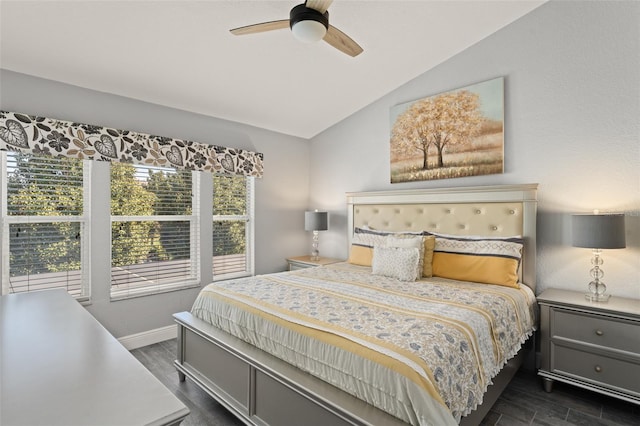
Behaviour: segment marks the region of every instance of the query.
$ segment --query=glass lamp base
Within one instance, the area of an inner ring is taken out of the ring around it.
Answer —
[[[318,261],[320,257],[318,248],[319,246],[319,238],[318,231],[313,231],[313,240],[312,245],[311,260],[314,261]]]
[[[602,262],[595,262],[596,267],[591,270],[591,274],[595,279],[589,283],[588,288],[589,292],[585,294],[585,298],[593,302],[608,302],[610,295],[606,294],[607,286],[600,280],[604,275],[603,271],[596,266]]]
[[[600,294],[586,293],[585,295],[585,299],[594,302],[598,302],[603,303],[608,301],[610,297],[610,294]]]

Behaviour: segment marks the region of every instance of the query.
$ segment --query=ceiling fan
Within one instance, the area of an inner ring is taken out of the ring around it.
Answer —
[[[328,8],[333,0],[306,0],[305,3],[297,5],[291,9],[289,19],[265,22],[232,29],[229,31],[235,35],[240,35],[251,34],[287,28],[290,28],[295,38],[305,42],[313,42],[323,40],[332,46],[346,54],[354,57],[362,53],[363,49],[352,39],[344,33],[335,27],[329,24],[329,15]]]

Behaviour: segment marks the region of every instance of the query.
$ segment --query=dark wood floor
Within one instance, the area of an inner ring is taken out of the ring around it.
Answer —
[[[539,379],[534,372],[521,371],[516,376],[484,420],[482,425],[583,425],[636,426],[640,425],[640,406],[607,397],[557,382],[553,393],[548,394],[543,390]],[[182,426],[208,425],[217,426],[242,425],[242,423],[190,381],[180,383],[173,363],[176,352],[176,339],[133,350],[132,354],[141,362],[189,408],[192,413],[183,421]]]

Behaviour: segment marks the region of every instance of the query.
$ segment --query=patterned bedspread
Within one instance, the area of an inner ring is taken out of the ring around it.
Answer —
[[[194,315],[302,369],[411,424],[420,425],[455,424],[482,402],[483,395],[493,378],[533,332],[535,323],[535,298],[531,290],[522,284],[520,289],[435,278],[406,282],[371,274],[371,268],[341,263],[332,265],[215,283],[203,288],[192,309]]]

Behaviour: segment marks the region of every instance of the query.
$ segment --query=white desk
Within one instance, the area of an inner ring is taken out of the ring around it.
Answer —
[[[115,426],[138,425],[178,425],[190,411],[78,303],[65,290],[48,290],[37,292],[2,296],[0,311],[0,371],[1,387],[0,424],[4,426],[37,425],[93,426],[102,425]]]

